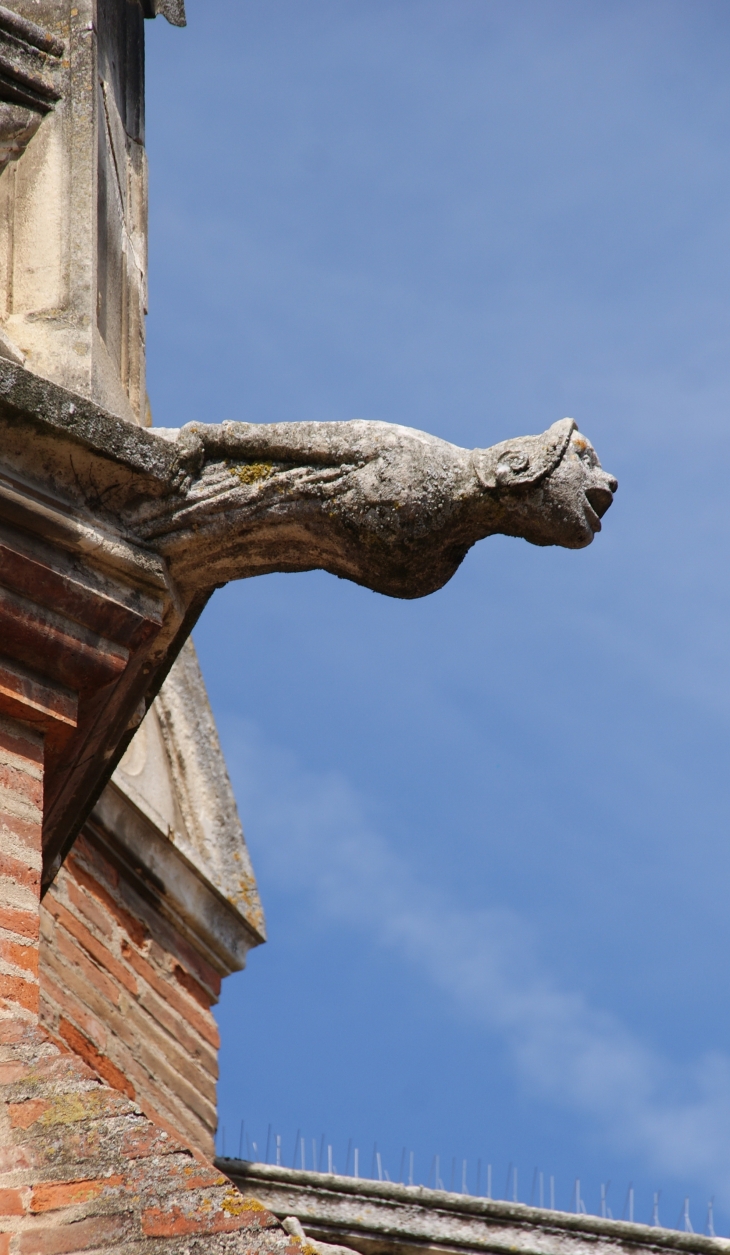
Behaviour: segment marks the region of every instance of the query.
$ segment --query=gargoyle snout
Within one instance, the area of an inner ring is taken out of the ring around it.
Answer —
[[[591,506],[600,519],[602,518],[613,502],[613,496],[618,487],[618,480],[605,472],[601,471],[594,474],[593,481],[586,489],[585,494]]]

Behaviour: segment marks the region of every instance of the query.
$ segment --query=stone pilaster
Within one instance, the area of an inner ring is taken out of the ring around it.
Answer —
[[[147,166],[144,142],[144,14],[142,6],[129,0],[15,0],[5,23],[0,8],[0,170],[5,167],[0,183],[0,356],[23,363],[37,374],[69,388],[130,422],[147,423],[144,322],[147,299]]]

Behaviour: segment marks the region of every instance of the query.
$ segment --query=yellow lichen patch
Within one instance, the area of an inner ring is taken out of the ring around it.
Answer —
[[[246,872],[241,872],[240,877],[236,891],[229,895],[229,900],[242,911],[251,925],[261,932],[264,927],[264,917],[261,903],[255,879]],[[240,860],[240,854],[234,856]]]
[[[253,484],[266,479],[271,475],[273,467],[271,462],[254,462],[250,463],[229,464],[228,468],[229,472],[237,477],[240,483],[245,484]]]
[[[268,1209],[257,1200],[251,1197],[245,1197],[238,1192],[231,1190],[223,1199],[220,1205],[222,1210],[226,1211],[229,1215],[240,1215],[247,1211],[264,1213]]]
[[[104,1106],[103,1100],[95,1092],[81,1093],[59,1094],[51,1097],[49,1108],[39,1118],[38,1123],[43,1125],[66,1124],[74,1123],[97,1116],[101,1113]]]

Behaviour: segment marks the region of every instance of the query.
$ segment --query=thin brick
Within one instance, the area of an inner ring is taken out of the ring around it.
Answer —
[[[137,1101],[146,1108],[151,1103],[157,1109],[166,1109],[174,1127],[182,1129],[181,1121],[191,1120],[195,1127],[203,1126],[207,1132],[216,1128],[216,1102],[205,1097],[194,1086],[183,1082],[177,1073],[170,1075],[169,1070],[157,1069],[161,1057],[140,1048],[136,1051],[125,1045],[114,1057],[116,1062],[133,1081],[137,1092]]]
[[[214,1129],[216,1124],[215,1085],[203,1071],[189,1068],[184,1072],[180,1071],[181,1059],[178,1051],[171,1057],[166,1041],[150,1044],[144,1023],[133,1025],[134,1032],[125,1031],[123,1040],[120,1035],[110,1039],[107,1052],[123,1073],[133,1079],[138,1100],[144,1104],[144,1097],[150,1096],[155,1104],[172,1105],[173,1119],[177,1122],[186,1115],[201,1121],[206,1130]],[[123,1017],[126,1031],[135,1008],[129,1007],[130,1016]]]
[[[124,1093],[132,1100],[135,1096],[134,1087],[124,1073],[90,1041],[72,1024],[63,1017],[59,1023],[59,1034],[72,1050],[77,1054],[114,1089]]]
[[[37,768],[43,765],[43,736],[31,732],[26,726],[17,723],[13,730],[7,727],[0,727],[0,751],[8,760],[21,762],[29,767],[32,765]]]
[[[19,1255],[69,1255],[91,1249],[115,1247],[131,1234],[132,1222],[130,1215],[109,1215],[102,1215],[76,1221],[60,1226],[54,1223],[51,1227],[33,1228],[19,1235],[17,1250]]]
[[[215,1118],[215,1101],[216,1089],[215,1084],[202,1071],[190,1081],[166,1060],[164,1053],[145,1042],[144,1037],[140,1036],[137,1040],[136,1058],[146,1069],[153,1085],[158,1078],[164,1083],[163,1087],[176,1094],[193,1110],[209,1121]]]
[[[212,1017],[209,1022],[199,1012],[189,999],[175,991],[169,982],[165,982],[142,956],[135,952],[131,946],[123,944],[123,953],[128,962],[158,995],[175,1007],[184,1017],[210,1044],[217,1048],[221,1045],[219,1035]]]
[[[7,1107],[11,1127],[27,1129],[49,1109],[50,1104],[47,1098],[38,1098],[19,1103],[10,1103]]]
[[[81,1050],[82,1057],[116,1088],[124,1089],[119,1076],[133,1077],[136,1096],[141,1101],[139,1085],[158,1103],[166,1090],[203,1124],[205,1141],[209,1139],[209,1130],[215,1127],[215,1084],[213,1078],[192,1058],[149,1020],[148,1014],[131,1001],[120,1014],[108,1008],[106,1022],[116,1035],[105,1039],[106,1035],[94,1027],[97,1022],[86,1014],[84,1004],[78,1000],[85,995],[88,1003],[88,986],[82,981],[76,982],[76,996],[67,992],[49,976],[43,975],[41,985],[57,1005],[97,1048],[97,1055],[93,1054],[88,1046]],[[69,1032],[58,1029],[60,1034],[70,1045],[72,1041]],[[43,1012],[47,1023],[51,1006]],[[179,1121],[181,1113],[178,1109],[175,1119]]]
[[[162,1238],[198,1234],[209,1234],[239,1231],[246,1227],[246,1219],[241,1215],[232,1215],[226,1212],[200,1209],[193,1212],[187,1212],[175,1207],[169,1211],[154,1207],[142,1213],[142,1228],[145,1236]]]
[[[31,973],[37,976],[38,970],[38,944],[24,944],[0,937],[0,957],[8,963]]]
[[[211,1076],[217,1077],[217,1051],[209,1036],[203,1037],[196,1025],[192,1025],[188,1019],[185,1011],[181,1011],[167,1000],[169,986],[168,979],[160,975],[159,994],[146,983],[141,984],[137,1000],[139,1006],[174,1040],[180,1043],[191,1055],[204,1057],[208,1061],[205,1068]],[[217,1030],[213,1016],[210,1014],[204,1018],[215,1033]]]
[[[138,1047],[141,1043],[163,1058],[167,1067],[194,1086],[211,1095],[215,1093],[215,1076],[202,1066],[198,1058],[182,1048],[176,1035],[170,1034],[160,1027],[145,1008],[133,999],[125,998],[119,1012],[111,1012],[107,1023],[122,1045],[127,1047],[139,1058]],[[158,1066],[156,1060],[153,1067],[153,1073]]]
[[[206,1143],[216,1126],[216,1108],[214,1102],[208,1102],[192,1088],[188,1089],[178,1085],[171,1086],[161,1083],[159,1075],[150,1073],[148,1056],[146,1064],[125,1047],[124,1052],[115,1054],[115,1062],[134,1085],[136,1101],[148,1112],[160,1111],[173,1128],[195,1141],[202,1128]]]
[[[0,1189],[0,1216],[24,1215],[26,1211],[25,1198],[28,1193],[20,1189]]]
[[[40,975],[41,1021],[49,1026],[49,1011],[64,1013],[102,1050],[106,1049],[107,1033],[101,1019],[88,1009],[88,1005],[72,992],[53,979],[48,969],[45,963]]]
[[[216,1124],[216,1114],[215,1091],[209,1095],[201,1092],[174,1073],[170,1076],[170,1069],[165,1067],[162,1057],[153,1054],[140,1043],[137,1055],[131,1057],[125,1070],[140,1078],[137,1082],[137,1088],[144,1085],[144,1090],[153,1097],[153,1102],[177,1105],[196,1117],[209,1129],[214,1129]]]
[[[115,1175],[99,1179],[68,1182],[50,1182],[36,1186],[32,1192],[30,1208],[32,1212],[37,1213],[64,1208],[96,1199],[106,1189],[110,1189],[123,1183],[123,1177]]]
[[[54,942],[59,954],[68,960],[70,964],[76,967],[81,975],[91,983],[113,1005],[118,1005],[121,992],[119,985],[114,982],[112,978],[86,955],[74,937],[68,934],[64,928],[59,926],[55,933]]]
[[[69,911],[56,899],[49,907],[50,911],[62,925],[100,966],[109,971],[132,995],[137,993],[137,983],[133,974],[111,952],[108,947],[98,940],[81,921]]]
[[[68,935],[62,932],[60,943],[56,944],[55,933],[50,943],[41,945],[39,976],[42,994],[46,979],[55,981],[55,987],[64,989],[68,994],[90,1009],[100,1023],[108,1024],[122,993],[109,977],[99,971]],[[92,980],[91,972],[101,977],[101,983]]]
[[[109,911],[116,921],[126,932],[132,941],[139,946],[143,945],[149,935],[147,927],[116,901],[113,895],[94,877],[86,870],[77,856],[72,855],[68,862],[68,871],[65,867],[68,880],[72,876]]]
[[[37,940],[39,936],[39,911],[25,911],[8,907],[0,907],[0,928],[32,940]]]
[[[94,826],[86,825],[74,845],[68,864],[69,868],[82,862],[90,873],[99,883],[103,881],[107,888],[115,889],[118,885],[120,880],[118,869],[110,863],[103,851],[99,849],[94,839]]]
[[[40,862],[37,867],[29,865],[28,861],[15,858],[3,849],[0,853],[0,876],[6,876],[22,885],[29,887],[38,892],[40,887]]]
[[[114,929],[108,913],[101,907],[87,891],[81,889],[71,877],[66,876],[63,880],[63,889],[68,898],[70,903],[84,918],[87,924],[101,932],[105,937],[110,938],[114,937]],[[58,899],[59,895],[56,891],[53,898]]]
[[[81,865],[77,856],[82,842],[83,862],[89,861],[89,854],[93,855],[94,873],[114,889],[108,893],[114,903],[123,903],[121,910],[127,918],[135,920],[141,936],[129,931],[130,938],[140,950],[145,948],[152,962],[157,955],[169,971],[172,958],[177,958],[182,965],[197,973],[203,985],[211,989],[211,1002],[216,1001],[220,992],[220,974],[207,962],[170,921],[160,914],[154,905],[140,896],[131,883],[121,876],[105,860],[104,852],[91,845],[93,831],[86,828],[90,841],[79,837],[74,848],[70,867],[74,876]]]
[[[42,822],[42,810],[22,791],[0,786],[0,810],[13,817],[23,820],[30,824]]]
[[[210,995],[196,979],[179,964],[175,964],[172,970],[172,974],[180,986],[186,990],[204,1010],[209,1011],[211,1003]]]
[[[5,762],[0,757],[0,795],[6,790],[22,798],[36,807],[40,813],[43,803],[43,776],[42,769],[34,764],[28,764],[24,760],[14,763]]]
[[[151,959],[158,959],[167,970],[172,970],[176,957],[183,969],[194,975],[205,992],[207,1006],[218,1001],[220,996],[222,980],[221,976],[168,921],[164,921],[164,930],[160,930],[163,944],[158,945],[153,936],[149,951]]]
[[[40,866],[42,859],[42,824],[38,821],[29,821],[21,817],[10,815],[0,807],[0,835],[2,839],[2,849],[10,855],[28,861],[31,866]]]
[[[29,1011],[37,1014],[39,1003],[39,989],[38,984],[19,977],[0,973],[0,1003],[7,1005],[15,1003]]]

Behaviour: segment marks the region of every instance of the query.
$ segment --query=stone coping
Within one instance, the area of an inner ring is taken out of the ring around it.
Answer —
[[[560,1253],[637,1251],[730,1252],[730,1240],[648,1225],[548,1209],[401,1184],[297,1170],[228,1158],[217,1158],[216,1163],[243,1192],[251,1193],[278,1216],[296,1215],[309,1237],[350,1247],[366,1255],[377,1252],[403,1252],[430,1249],[470,1251]]]

